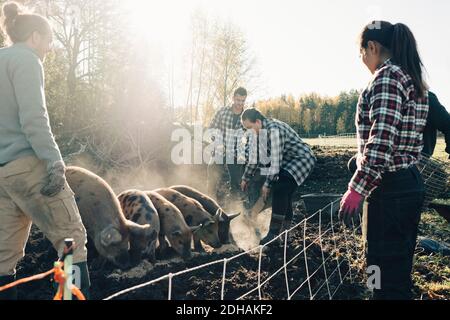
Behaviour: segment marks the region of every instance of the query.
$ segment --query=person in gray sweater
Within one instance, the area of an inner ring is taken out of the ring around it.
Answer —
[[[41,230],[52,243],[61,258],[63,254],[65,238],[73,238],[75,242],[73,253],[74,268],[80,268],[78,283],[84,293],[88,294],[89,278],[87,267],[86,231],[82,223],[73,193],[65,179],[65,165],[51,130],[45,99],[43,62],[50,49],[52,41],[52,30],[47,20],[40,15],[22,12],[22,8],[16,2],[8,2],[2,6],[2,27],[11,45],[0,50],[0,238],[0,287],[15,280],[16,264],[23,256],[32,222]],[[0,299],[17,299],[17,289],[10,289],[5,291],[0,291]]]

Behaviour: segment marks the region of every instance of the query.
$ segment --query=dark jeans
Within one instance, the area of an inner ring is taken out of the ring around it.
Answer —
[[[222,174],[225,169],[225,167],[228,172],[228,176],[230,184],[230,189],[232,196],[237,196],[240,192],[240,184],[245,167],[244,164],[217,164],[212,161],[208,164],[207,173],[207,184],[208,194],[213,197],[217,199],[217,194],[218,184],[221,180]]]
[[[294,178],[285,170],[281,169],[278,180],[273,184],[272,191],[272,215],[283,216],[285,220],[292,220],[293,216],[292,200],[292,196],[298,186]]]
[[[243,164],[226,164],[227,168],[229,177],[231,193],[235,195],[240,193],[240,184],[244,171],[245,168]]]
[[[417,168],[413,167],[396,172],[383,174],[381,185],[370,194],[364,206],[364,230],[367,242],[366,257],[368,266],[375,265],[379,267],[381,272],[381,288],[374,290],[374,299],[387,300],[403,300],[412,298],[412,283],[411,274],[416,243],[418,227],[424,195],[424,186],[422,178]]]

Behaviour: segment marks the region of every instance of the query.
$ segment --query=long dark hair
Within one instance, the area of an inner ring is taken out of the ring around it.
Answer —
[[[251,122],[251,123],[255,123],[257,119],[262,121],[266,119],[266,118],[260,111],[255,108],[249,108],[245,110],[244,110],[241,116],[241,120],[243,121],[247,120]]]
[[[403,68],[411,77],[415,87],[419,94],[419,96],[424,96],[428,88],[424,80],[423,73],[423,64],[417,48],[417,43],[415,38],[409,27],[402,23],[398,23],[394,25],[386,21],[374,21],[363,28],[360,38],[360,44],[361,48],[367,48],[368,42],[371,41],[375,41],[381,44],[384,48],[388,50],[392,56],[392,61]]]

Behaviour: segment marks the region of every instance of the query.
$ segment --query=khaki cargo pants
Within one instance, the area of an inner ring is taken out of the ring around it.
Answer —
[[[40,190],[47,181],[46,164],[34,156],[27,156],[11,162],[0,168],[0,276],[15,274],[15,269],[18,262],[24,255],[24,251],[32,223],[36,225],[50,241],[61,257],[63,251],[65,238],[74,238],[75,243],[73,259],[75,263],[87,261],[86,238],[86,231],[84,227],[74,198],[74,194],[67,183],[63,190],[57,195],[53,197],[47,197],[40,194]]]

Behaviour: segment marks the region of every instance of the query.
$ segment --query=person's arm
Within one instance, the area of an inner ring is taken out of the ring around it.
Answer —
[[[220,126],[222,119],[222,109],[219,109],[215,114],[209,126],[208,125],[208,129],[212,131],[213,133],[211,136],[209,141],[206,141],[209,143],[215,141],[216,141],[216,137],[219,135],[222,135],[222,140],[223,138],[223,133],[219,131],[221,126]]]
[[[381,176],[387,164],[391,162],[393,148],[397,134],[397,125],[401,118],[401,111],[404,93],[401,85],[399,81],[391,77],[389,69],[384,69],[377,75],[372,84],[367,96],[370,110],[369,115],[371,125],[368,142],[366,144],[362,156],[361,168],[356,171],[349,184],[349,187],[358,193],[364,196],[368,196],[372,190],[380,184],[381,180]]]
[[[211,129],[220,129],[220,125],[222,120],[222,109],[219,109],[215,114],[208,128]]]
[[[252,164],[248,163],[245,168],[245,169],[244,173],[242,177],[242,181],[248,182],[251,180],[255,173],[258,167],[258,164]]]
[[[445,107],[440,103],[436,95],[430,93],[430,99],[429,103],[430,105],[430,109],[433,108],[433,118],[432,120],[436,129],[443,133],[445,137],[446,147],[445,151],[450,155],[450,115],[447,111]]]
[[[17,59],[13,65],[11,76],[19,109],[19,118],[22,130],[38,158],[47,162],[47,168],[49,168],[57,162],[63,162],[60,151],[56,143],[53,135],[51,131],[45,100],[43,67],[38,58],[31,55],[23,55]]]
[[[277,178],[279,174],[281,167],[282,160],[283,156],[284,142],[283,138],[282,138],[279,130],[270,130],[269,135],[269,139],[268,143],[270,147],[270,168],[263,168],[260,170],[264,170],[267,175],[264,185],[267,188],[271,188],[272,184]]]

